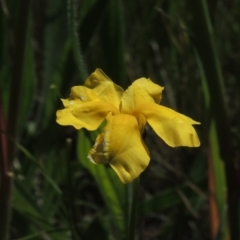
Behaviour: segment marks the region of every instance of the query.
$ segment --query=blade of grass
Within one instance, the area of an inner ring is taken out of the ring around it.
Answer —
[[[78,36],[77,29],[77,22],[76,17],[77,9],[75,5],[75,0],[68,0],[68,10],[69,20],[70,36],[72,43],[72,49],[79,77],[81,82],[84,82],[88,75],[84,61],[83,55],[81,49],[80,40]]]
[[[53,179],[47,174],[45,170],[40,164],[36,158],[23,146],[17,143],[16,144],[17,148],[30,160],[31,160],[32,163],[36,165],[41,172],[42,174],[52,187],[58,194],[62,194],[62,192]]]
[[[44,231],[38,232],[24,237],[15,239],[13,240],[25,240],[36,239],[36,237],[44,236],[43,237],[47,234],[49,234],[47,235],[61,232],[69,231],[69,229],[60,229],[62,230],[56,229],[58,230],[54,230]]]
[[[213,167],[213,171],[209,174],[213,174],[215,189],[215,198],[217,202],[218,210],[218,215],[219,219],[218,220],[219,224],[217,228],[216,228],[213,233],[215,238],[218,234],[218,239],[230,239],[229,225],[228,221],[226,217],[220,219],[221,216],[226,215],[225,212],[227,208],[227,195],[226,178],[224,168],[224,163],[221,158],[219,154],[219,148],[215,122],[212,122],[210,129],[210,150],[209,148],[210,153],[209,160]]]
[[[135,239],[136,221],[138,213],[138,200],[139,194],[140,180],[138,177],[137,180],[136,178],[132,184],[133,191],[132,194],[132,199],[130,212],[129,217],[128,223],[129,221],[128,228],[128,240],[133,240]]]
[[[188,1],[188,5],[190,8],[192,15],[192,31],[194,35],[192,40],[197,50],[202,63],[210,96],[210,107],[216,126],[216,133],[218,137],[219,150],[221,155],[221,159],[225,162],[225,169],[227,180],[228,196],[229,216],[228,214],[232,240],[239,239],[239,213],[235,210],[239,208],[240,191],[235,177],[234,154],[231,138],[226,105],[224,96],[224,86],[219,59],[217,55],[216,46],[214,39],[214,35],[208,11],[206,1],[204,0],[197,0],[195,1]]]
[[[216,190],[216,181],[214,173],[213,160],[211,153],[212,150],[209,146],[208,161],[208,179],[209,197],[209,206],[210,216],[211,234],[211,238],[214,240],[216,237],[220,224],[220,220],[219,211],[220,209],[218,203],[217,205]],[[225,201],[226,203],[226,199],[224,199]]]
[[[23,79],[21,91],[20,104],[19,103],[20,108],[18,120],[17,125],[17,129],[22,130],[26,125],[26,120],[29,116],[29,111],[33,105],[33,101],[35,93],[35,78],[36,80],[35,71],[35,65],[33,53],[32,38],[32,23],[31,19],[28,21],[26,41],[26,45],[24,55],[23,73]],[[11,109],[11,104],[10,107]]]
[[[44,219],[41,211],[39,207],[40,206],[37,206],[34,200],[32,195],[31,195],[24,189],[22,185],[19,181],[15,180],[15,187],[13,193],[13,207],[18,210],[18,211],[31,216]],[[30,186],[29,187],[30,189]]]
[[[152,198],[145,201],[140,205],[139,209],[139,213],[142,217],[143,216],[155,213],[165,209],[172,208],[177,205],[181,204],[183,202],[179,194],[179,190],[180,191],[185,194],[184,195],[188,196],[190,192],[190,189],[192,193],[192,190],[185,184],[184,184],[179,187],[178,192],[174,189],[173,188],[169,188],[165,190],[154,195]],[[204,198],[206,198],[201,196],[203,200]]]
[[[206,78],[206,82],[209,90],[210,96],[210,107],[214,118],[216,122],[217,131],[220,145],[220,149],[222,157],[228,161],[232,161],[228,159],[231,147],[228,119],[226,108],[226,104],[224,98],[224,85],[219,60],[215,46],[214,38],[214,34],[211,23],[207,7],[205,0],[198,0],[193,2],[189,0],[189,4],[193,16],[192,21],[192,30],[194,35],[192,39],[200,58],[205,74]]]
[[[226,217],[222,222],[220,217],[226,211],[227,203],[227,188],[225,171],[224,167],[224,163],[220,157],[219,144],[219,140],[217,135],[215,122],[211,120],[209,136],[208,164],[208,168],[209,194],[210,192],[209,201],[210,212],[211,224],[211,231],[212,239],[228,239],[230,238],[229,233],[230,235],[229,228],[229,224]],[[209,109],[210,99],[210,94],[206,79],[205,72],[201,61],[198,53],[194,50],[196,59],[201,76],[202,83],[205,101],[206,108]]]

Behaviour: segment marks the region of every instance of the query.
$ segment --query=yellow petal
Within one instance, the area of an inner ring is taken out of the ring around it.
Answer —
[[[119,113],[118,109],[117,109],[112,105],[102,101],[94,100],[96,101],[90,101],[85,103],[77,104],[74,103],[71,107],[68,107],[62,110],[58,110],[57,113],[57,122],[61,125],[69,125],[74,127],[77,129],[85,128],[89,130],[95,130],[101,125],[102,121],[106,118],[109,113],[117,114]]]
[[[151,79],[141,78],[136,80],[132,83],[132,84],[124,93],[122,99],[121,112],[126,113],[131,113],[134,109],[140,105],[147,103],[159,103],[162,97],[162,92],[164,88],[152,82]]]
[[[102,133],[97,137],[95,144],[89,153],[90,160],[98,164],[101,163],[109,163],[114,170],[117,174],[123,183],[127,183],[132,182],[135,178],[139,176],[141,172],[145,170],[149,163],[150,158],[142,142],[141,136],[136,118],[130,115],[123,114],[119,114],[111,117],[108,122]]]
[[[91,89],[97,94],[98,98],[102,100],[112,104],[116,107],[119,108],[121,98],[123,93],[123,89],[119,86],[115,84],[112,81],[101,69],[97,69],[89,76],[84,85],[89,88]]]
[[[75,86],[71,88],[71,90],[70,97],[67,99],[61,99],[65,108],[70,107],[73,105],[80,104],[81,104],[84,102],[93,101],[91,100],[97,99],[97,95],[96,94],[93,90],[88,88],[84,86]]]
[[[169,108],[164,107],[156,104],[145,104],[140,106],[135,110],[133,114],[137,116],[137,115],[141,113],[145,116],[147,121],[159,137],[163,139],[169,146],[174,147],[182,146],[195,147],[199,147],[200,143],[199,139],[195,130],[192,126],[194,124],[201,124],[192,119]]]
[[[84,86],[75,86],[71,88],[71,89],[70,99],[74,100],[77,99],[81,101],[82,102],[86,102],[91,101],[97,98],[97,96],[95,92],[91,89],[88,88]]]
[[[145,127],[147,122],[145,116],[144,116],[141,114],[139,114],[136,118],[138,123],[138,127],[141,134],[142,136],[144,133]],[[142,143],[145,149],[148,154],[149,156],[150,154],[150,153],[148,149],[143,140],[142,138]]]

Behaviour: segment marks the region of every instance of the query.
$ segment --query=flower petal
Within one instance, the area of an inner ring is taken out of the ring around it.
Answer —
[[[169,146],[174,147],[182,146],[195,147],[199,147],[200,143],[199,139],[195,130],[192,126],[194,124],[201,124],[192,119],[169,108],[164,107],[156,104],[145,104],[140,106],[135,110],[133,114],[137,116],[139,114],[143,114],[146,118],[147,121],[159,137],[163,139]]]
[[[101,69],[97,69],[89,76],[84,85],[89,88],[93,90],[101,100],[105,101],[112,104],[116,107],[119,108],[121,98],[124,91],[121,87],[115,84],[112,81]]]
[[[55,121],[61,125],[70,125],[76,128],[77,129],[85,128],[89,130],[95,130],[101,125],[102,121],[106,118],[109,113],[117,114],[120,112],[114,106],[108,103],[102,101],[94,100],[95,101],[91,101],[84,103],[78,104],[74,104],[62,110],[58,110],[57,113],[57,120]]]
[[[65,108],[70,107],[73,105],[80,104],[81,104],[84,102],[93,101],[91,100],[97,99],[97,95],[96,94],[93,90],[88,88],[84,86],[75,86],[71,88],[71,90],[70,97],[67,99],[61,99]]]
[[[75,86],[71,88],[71,90],[70,99],[75,100],[75,99],[79,99],[82,102],[86,102],[91,101],[97,98],[97,96],[95,92],[91,89],[88,88],[84,86]]]
[[[123,114],[119,114],[111,117],[103,131],[98,137],[92,149],[90,150],[88,158],[92,161],[98,164],[101,163],[109,163],[114,170],[117,174],[123,183],[127,183],[132,182],[135,178],[139,176],[141,172],[145,170],[149,163],[150,158],[143,144],[141,136],[136,118],[130,115]]]
[[[124,93],[122,97],[122,99],[121,112],[126,113],[130,113],[138,106],[147,103],[159,103],[162,97],[162,92],[164,88],[152,82],[151,79],[141,78],[136,80],[132,83],[132,84]]]

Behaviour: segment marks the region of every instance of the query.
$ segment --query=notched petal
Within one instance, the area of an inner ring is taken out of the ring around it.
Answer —
[[[123,93],[123,89],[119,86],[115,84],[114,83],[101,69],[97,69],[89,76],[84,85],[95,92],[99,99],[100,99],[107,102],[112,104],[116,107],[119,108],[121,98]]]
[[[152,82],[151,79],[141,78],[136,80],[135,80],[132,84],[124,93],[122,98],[121,111],[124,113],[130,113],[136,108],[140,105],[147,103],[159,103],[162,97],[162,92],[164,88]]]
[[[84,86],[75,86],[71,88],[71,92],[70,96],[69,101],[79,100],[81,102],[86,102],[91,101],[97,99],[97,95],[96,94],[93,90],[88,88]]]
[[[71,90],[70,97],[67,99],[61,99],[62,102],[65,108],[72,107],[73,107],[79,104],[83,104],[81,103],[92,101],[97,99],[97,96],[93,90],[88,88],[84,86],[75,86],[71,88]]]

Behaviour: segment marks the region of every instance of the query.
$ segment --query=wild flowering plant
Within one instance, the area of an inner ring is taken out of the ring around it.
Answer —
[[[163,87],[153,83],[150,79],[140,78],[134,81],[130,87],[125,91],[121,87],[117,85],[100,69],[96,69],[88,78],[83,86],[76,86],[72,87],[69,99],[62,99],[64,109],[57,111],[57,122],[61,125],[70,125],[78,129],[85,128],[90,131],[96,130],[106,118],[107,123],[102,132],[97,138],[95,143],[87,156],[94,164],[110,164],[123,183],[130,183],[144,171],[148,165],[150,160],[149,152],[142,138],[142,134],[147,123],[150,125],[157,135],[165,141],[171,147],[185,146],[192,147],[197,147],[201,144],[195,130],[192,126],[194,124],[201,124],[192,119],[169,108],[159,105],[162,97]]]

